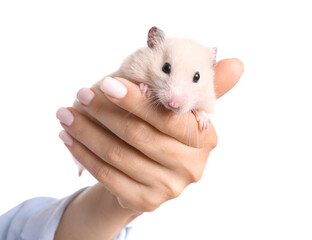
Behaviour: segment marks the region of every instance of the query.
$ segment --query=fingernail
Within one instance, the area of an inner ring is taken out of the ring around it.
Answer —
[[[77,98],[79,102],[85,105],[88,105],[94,97],[95,95],[93,91],[88,88],[83,88],[79,90],[77,94]]]
[[[66,145],[71,146],[72,146],[73,143],[73,139],[69,134],[65,133],[67,132],[63,130],[59,133],[59,137]]]
[[[72,113],[66,108],[63,107],[59,109],[58,110],[56,113],[56,117],[63,123],[68,126],[69,126],[73,123],[74,119],[74,117]]]
[[[120,82],[110,77],[106,77],[102,82],[100,88],[103,92],[115,98],[121,99],[122,98],[127,94],[127,88]]]

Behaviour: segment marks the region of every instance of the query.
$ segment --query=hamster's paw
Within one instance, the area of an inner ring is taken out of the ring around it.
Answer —
[[[208,130],[209,128],[210,122],[211,122],[209,114],[202,110],[194,110],[193,112],[198,122],[200,130],[202,131],[203,130]]]
[[[148,85],[144,83],[140,83],[139,86],[142,93],[144,95],[148,98],[150,98],[152,93],[150,89],[149,85]]]

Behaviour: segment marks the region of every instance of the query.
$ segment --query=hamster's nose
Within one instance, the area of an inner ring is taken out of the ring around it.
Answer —
[[[177,109],[181,107],[181,105],[182,107],[186,99],[186,97],[182,95],[177,95],[173,94],[169,100],[168,103],[169,106],[175,109]]]

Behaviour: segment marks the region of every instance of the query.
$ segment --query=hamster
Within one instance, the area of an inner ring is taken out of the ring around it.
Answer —
[[[208,129],[210,120],[209,114],[213,113],[216,96],[214,90],[214,67],[216,63],[216,48],[205,47],[192,40],[175,38],[167,38],[162,30],[156,27],[152,27],[148,33],[147,46],[136,51],[127,57],[123,62],[117,71],[109,75],[111,77],[121,77],[139,84],[141,90],[144,94],[155,102],[160,103],[166,108],[177,113],[182,114],[192,111],[198,122],[200,130]],[[87,115],[79,103],[76,100],[74,107]],[[78,161],[76,161],[79,169],[79,177],[84,169]],[[92,87],[100,88],[102,79]]]
[[[209,114],[213,113],[216,96],[214,90],[214,67],[216,63],[216,48],[205,47],[192,40],[175,38],[166,38],[165,33],[157,27],[153,27],[148,31],[147,47],[139,49],[125,59],[118,70],[109,76],[114,77],[121,77],[139,84],[141,91],[156,102],[158,102],[168,109],[181,114],[192,111],[197,119],[200,130],[208,129],[210,120]],[[95,85],[99,88],[101,81]]]

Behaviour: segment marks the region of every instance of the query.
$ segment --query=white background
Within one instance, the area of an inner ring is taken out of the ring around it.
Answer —
[[[96,182],[88,173],[78,178],[76,169],[67,150],[57,136],[61,128],[55,116],[56,110],[62,106],[70,106],[80,88],[91,85],[105,75],[117,69],[122,60],[136,49],[146,45],[146,34],[150,27],[155,25],[162,29],[170,36],[193,38],[206,45],[218,47],[218,59],[237,57],[245,63],[245,72],[241,80],[231,92],[218,101],[214,124],[218,132],[219,142],[217,147],[211,154],[204,175],[199,183],[190,185],[180,197],[165,204],[154,212],[143,215],[135,221],[132,239],[212,239],[312,239],[312,106],[311,68],[312,64],[311,9],[308,1],[174,1],[156,1],[29,1],[0,1],[0,101],[1,105],[0,130],[0,185],[1,191],[0,214],[28,198],[39,196],[63,197],[83,187]]]

